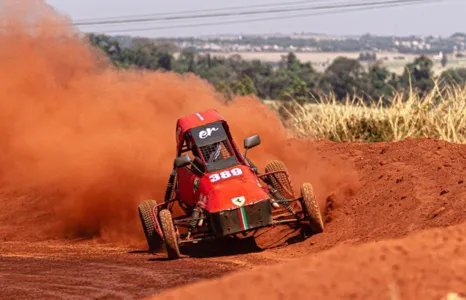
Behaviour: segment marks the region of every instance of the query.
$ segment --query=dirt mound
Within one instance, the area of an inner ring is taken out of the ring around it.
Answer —
[[[266,252],[282,259],[302,257],[293,263],[236,274],[211,282],[201,283],[167,293],[166,299],[178,299],[187,296],[197,298],[201,290],[208,289],[214,298],[255,298],[259,295],[273,299],[304,297],[312,293],[318,298],[326,297],[337,298],[380,298],[380,294],[392,299],[438,299],[449,291],[465,292],[466,271],[460,266],[465,263],[460,250],[465,244],[463,237],[466,225],[462,224],[447,229],[443,228],[463,222],[466,218],[466,187],[464,181],[466,162],[466,146],[428,139],[376,144],[318,142],[316,146],[323,160],[338,156],[352,162],[359,173],[360,187],[354,195],[347,196],[343,202],[338,194],[329,197],[329,204],[326,229],[324,233],[312,237],[300,243],[272,249]],[[395,241],[389,239],[404,237],[413,232],[436,227],[441,228]],[[335,247],[331,252],[317,253]],[[293,276],[289,276],[288,270],[293,270]]]
[[[357,247],[341,246],[331,250],[289,263],[266,267],[260,267],[252,271],[235,273],[219,279],[206,281],[164,292],[152,299],[205,299],[206,292],[213,299],[306,299],[310,298],[323,299],[434,299],[441,300],[448,292],[466,293],[466,261],[463,250],[466,245],[466,223],[445,229],[434,229],[408,238],[371,243]]]
[[[457,224],[466,219],[466,187],[464,170],[466,166],[466,146],[428,139],[423,140],[409,140],[393,143],[366,144],[362,143],[333,143],[322,141],[315,144],[316,149],[322,156],[322,160],[338,157],[353,165],[358,174],[359,186],[354,194],[333,195],[327,199],[327,222],[325,232],[288,249],[292,256],[326,249],[340,243],[348,243],[357,244],[385,239],[402,237],[414,231]],[[284,250],[283,256],[288,250]]]
[[[466,166],[466,146],[429,139],[421,140],[408,140],[396,143],[364,144],[347,144],[335,145],[336,150],[349,160],[353,161],[359,173],[361,185],[360,189],[347,205],[334,215],[336,223],[339,216],[347,215],[351,217],[355,235],[361,238],[361,242],[401,236],[413,231],[456,224],[464,220],[466,208],[466,187],[464,170]],[[338,208],[338,198],[334,203]]]

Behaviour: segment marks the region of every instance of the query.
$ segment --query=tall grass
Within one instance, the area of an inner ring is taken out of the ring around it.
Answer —
[[[398,141],[408,137],[415,138],[434,138],[456,143],[466,143],[466,86],[455,85],[441,88],[436,84],[434,90],[422,97],[411,90],[408,95],[396,94],[388,105],[381,102],[365,103],[359,98],[348,99],[345,103],[338,102],[333,95],[325,95],[319,104],[309,104],[301,105],[294,101],[285,104],[276,103],[272,105],[280,112],[286,125],[295,136],[316,139],[329,139],[335,141],[358,141],[367,142]]]

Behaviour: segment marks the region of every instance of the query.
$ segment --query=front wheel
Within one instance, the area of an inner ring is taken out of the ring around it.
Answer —
[[[275,173],[268,176],[270,180],[272,185],[283,197],[287,199],[291,199],[295,198],[293,189],[292,184],[288,175],[288,170],[285,164],[281,161],[277,160],[273,160],[266,165],[265,170],[266,173],[275,172],[280,171],[277,173]]]
[[[179,248],[178,239],[173,221],[172,216],[169,210],[165,209],[159,212],[160,225],[164,236],[167,254],[169,259],[179,259],[181,255]]]
[[[146,200],[138,206],[138,211],[140,219],[146,239],[148,246],[148,252],[154,252],[160,249],[163,244],[163,240],[156,231],[155,227],[156,223],[154,218],[154,214],[157,215],[157,204],[155,200]]]
[[[319,206],[316,198],[314,192],[312,185],[309,183],[305,183],[301,185],[301,192],[302,198],[301,203],[305,218],[309,223],[310,228],[313,233],[320,233],[324,231],[324,226]]]

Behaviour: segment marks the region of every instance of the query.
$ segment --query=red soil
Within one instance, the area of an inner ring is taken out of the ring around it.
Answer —
[[[466,244],[466,223],[462,223],[466,217],[466,187],[464,182],[466,162],[466,147],[432,140],[370,145],[362,144],[339,144],[319,143],[322,153],[344,153],[348,159],[354,161],[361,179],[361,187],[354,196],[341,203],[338,198],[332,199],[333,203],[325,233],[315,236],[304,242],[274,251],[278,255],[287,257],[304,256],[291,262],[240,272],[217,279],[198,283],[163,293],[153,299],[203,299],[207,290],[211,299],[306,299],[310,297],[318,299],[440,299],[450,293],[466,293],[466,258],[464,251]],[[425,232],[409,234],[427,229]],[[334,247],[328,251],[320,251]]]
[[[358,246],[340,246],[328,251],[298,259],[292,262],[263,267],[250,271],[237,272],[218,279],[204,281],[165,292],[152,299],[205,299],[206,295],[211,299],[381,299],[440,299],[452,292],[466,294],[466,259],[464,255],[466,244],[466,225],[462,224],[448,228],[431,230],[398,240],[386,240]]]
[[[436,299],[448,291],[465,292],[465,261],[460,250],[466,212],[465,175],[466,147],[432,140],[408,141],[386,144],[356,144],[287,140],[285,131],[277,115],[255,98],[239,97],[227,105],[208,83],[190,75],[180,76],[172,73],[127,71],[115,70],[70,29],[69,20],[56,14],[43,0],[4,0],[0,14],[5,31],[0,36],[0,203],[0,297],[9,299],[82,297],[87,298],[127,298],[148,296],[186,284],[219,277],[234,271],[243,271],[278,263],[286,264],[234,275],[206,284],[210,290],[198,293],[199,285],[174,291],[175,297],[191,294],[192,298],[218,295],[257,298],[261,296],[289,298],[314,293],[318,296],[357,298],[389,298],[388,287],[394,290],[391,299],[410,298]],[[137,213],[137,204],[148,198],[161,199],[168,179],[175,143],[174,125],[178,117],[207,108],[216,108],[229,123],[238,142],[251,134],[260,134],[264,144],[250,152],[250,156],[260,167],[273,158],[283,160],[289,168],[296,190],[301,182],[312,182],[327,220],[325,232],[300,242],[299,234],[285,227],[268,230],[253,243],[247,240],[237,243],[212,243],[194,246],[180,261],[166,261],[164,254],[148,255]],[[436,228],[415,237],[410,234]]]
[[[207,289],[211,298],[249,299],[266,298],[275,299],[302,298],[313,294],[316,298],[347,299],[439,299],[449,292],[466,293],[466,260],[463,253],[466,209],[466,187],[464,182],[466,159],[466,147],[433,140],[409,140],[397,143],[365,144],[297,141],[304,147],[314,147],[322,162],[339,157],[351,163],[359,177],[359,187],[345,189],[330,198],[325,232],[300,242],[297,235],[284,227],[273,230],[256,242],[262,245],[274,245],[262,251],[249,244],[222,245],[214,244],[194,250],[179,261],[164,261],[164,253],[149,257],[140,249],[82,241],[47,240],[42,242],[6,241],[0,244],[0,297],[62,297],[76,295],[90,297],[141,297],[165,291],[163,299],[205,298]],[[226,277],[211,281],[195,283],[204,279],[212,279],[229,273]],[[231,271],[241,271],[230,275]]]

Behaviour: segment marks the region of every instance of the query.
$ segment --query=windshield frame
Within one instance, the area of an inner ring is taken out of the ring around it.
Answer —
[[[194,155],[199,157],[205,166],[208,173],[213,172],[235,166],[240,165],[241,158],[239,157],[237,152],[222,122],[218,121],[211,123],[205,125],[193,128],[189,131],[193,144],[192,151]],[[218,143],[222,143],[227,150],[230,156],[213,162],[209,162],[200,149],[204,147],[212,145]]]

